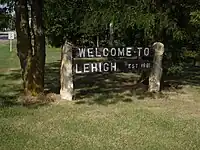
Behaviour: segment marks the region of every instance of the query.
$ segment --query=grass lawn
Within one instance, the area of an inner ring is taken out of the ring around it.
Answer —
[[[8,45],[1,43],[0,48],[0,150],[88,150],[102,149],[103,150],[117,149],[129,150],[163,150],[161,149],[185,150],[200,149],[200,87],[199,82],[200,72],[192,72],[195,77],[190,74],[184,78],[184,84],[182,89],[164,91],[162,95],[154,98],[144,97],[142,91],[133,89],[133,82],[136,75],[128,74],[113,74],[81,76],[77,76],[75,80],[76,94],[77,102],[56,102],[52,104],[38,105],[31,107],[25,107],[15,102],[20,94],[21,88],[19,65],[18,59],[16,55],[16,51],[9,52]],[[60,53],[59,49],[47,48],[47,55],[46,73],[45,77],[46,87],[53,91],[58,92],[59,74],[59,63]]]

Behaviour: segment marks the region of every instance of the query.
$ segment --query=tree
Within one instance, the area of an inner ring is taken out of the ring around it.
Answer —
[[[30,4],[32,9],[31,10],[31,16],[32,24],[30,27],[29,23],[28,2],[27,0],[17,0],[15,4],[16,22],[17,40],[17,44],[18,58],[19,56],[22,72],[22,76],[25,94],[37,95],[38,93],[43,92],[44,88],[44,76],[45,56],[45,40],[43,22],[43,0],[32,0]],[[31,36],[31,35],[31,30],[33,34],[33,40]],[[32,39],[33,41],[34,41],[32,45]]]
[[[5,6],[4,6],[0,8],[0,30],[8,29],[8,28],[12,30],[14,26],[13,25],[13,19],[14,19],[9,10],[9,7]]]

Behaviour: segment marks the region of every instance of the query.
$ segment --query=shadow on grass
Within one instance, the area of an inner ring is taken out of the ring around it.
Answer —
[[[136,99],[141,100],[145,99],[146,97],[150,97],[154,98],[154,95],[151,94],[147,92],[146,93],[148,86],[141,83],[136,85],[139,76],[135,74],[131,73],[122,74],[124,73],[95,73],[97,74],[92,74],[74,75],[74,82],[75,94],[74,96],[77,101],[76,104],[81,104],[85,103],[94,104],[94,103],[103,105],[114,104],[120,101],[125,102],[131,102]],[[8,107],[12,106],[22,105],[16,101],[22,92],[22,87],[20,83],[16,84],[15,81],[20,80],[21,76],[20,74],[20,70],[13,70],[6,74],[0,74],[0,102],[1,106]],[[59,76],[60,76],[59,69],[60,71],[60,60],[55,62],[46,64],[45,79],[45,88],[47,93],[54,93],[59,94],[60,86]],[[195,67],[193,68],[190,67],[185,69],[181,77],[169,79],[165,82],[172,82],[172,81],[178,85],[191,85],[200,86],[200,68]],[[32,108],[37,108],[47,104],[41,103],[36,104],[32,105],[28,105]],[[161,94],[160,97],[165,96]],[[164,90],[166,89],[164,86]]]
[[[11,70],[7,73],[1,73],[0,76],[0,107],[9,107],[19,105],[21,104],[17,102],[18,97],[19,97],[22,90],[18,82],[21,79],[20,70]]]
[[[136,74],[132,73],[97,73],[93,74],[90,74],[74,75],[74,89],[75,87],[74,95],[74,99],[77,100],[77,104],[81,104],[86,103],[93,104],[95,103],[105,105],[110,104],[114,104],[120,101],[127,102],[131,102],[136,99],[138,100],[142,100],[151,95],[145,91],[147,91],[147,85],[142,84],[136,84],[136,83],[139,78],[140,77]],[[60,86],[59,76],[60,62],[58,61],[54,63],[48,63],[46,66],[46,77],[45,75],[46,86],[47,92],[59,93]]]
[[[75,99],[81,100],[82,99],[89,99],[93,102],[91,103],[106,104],[113,104],[119,101],[125,101],[127,102],[132,101],[133,97],[131,93],[133,93],[135,87],[134,86],[134,82],[137,81],[137,77],[134,75],[128,74],[130,75],[125,75],[118,73],[103,73],[101,74],[89,74],[79,75],[75,76],[74,86],[76,90],[75,91]],[[145,87],[140,87],[140,90],[144,90]],[[139,90],[138,90],[136,94],[138,94]]]
[[[20,69],[15,69],[17,70],[9,70],[8,72],[2,73],[0,75],[0,108],[8,107],[23,106],[30,108],[36,108],[47,105],[49,103],[44,101],[39,102],[29,103],[24,103],[23,91],[22,86],[21,77],[21,73]]]
[[[185,85],[196,86],[200,86],[200,67],[195,67],[191,65],[192,66],[187,66],[183,69],[182,73],[172,76],[169,76],[165,75],[164,78],[165,82],[164,87],[165,88],[170,84],[176,87],[177,86],[182,85],[180,86]]]
[[[53,63],[47,63],[45,69],[45,89],[47,93],[50,92],[54,93],[59,94],[60,90],[60,61],[57,61]]]
[[[97,73],[93,74],[74,75],[74,83],[75,93],[74,97],[77,102],[77,104],[81,104],[85,103],[89,101],[89,105],[94,103],[106,105],[108,104],[112,104],[116,103],[120,101],[126,102],[130,102],[135,99],[142,100],[148,97],[154,98],[155,95],[153,95],[147,92],[147,85],[141,84],[135,84],[137,81],[139,76],[135,74],[131,73],[122,74],[124,73]],[[181,77],[175,78],[176,77],[167,78],[164,85],[163,90],[167,90],[173,87],[173,89],[179,89],[182,87],[178,85],[191,85],[200,86],[200,68],[194,67],[192,68],[190,67],[185,69]],[[49,92],[59,93],[60,86],[59,85],[59,77],[60,61],[53,63],[47,64],[46,69],[46,87],[49,88]],[[159,97],[164,97],[164,95],[160,93]]]
[[[188,85],[187,84],[196,86],[200,86],[200,67],[188,67],[184,69],[183,75],[181,79],[182,80],[182,84]]]

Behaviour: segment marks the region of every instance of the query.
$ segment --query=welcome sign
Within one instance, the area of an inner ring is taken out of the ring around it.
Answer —
[[[152,65],[152,59],[154,54],[153,49],[152,49],[148,47],[112,47],[100,48],[98,47],[88,48],[82,47],[84,48],[77,48],[73,49],[73,53],[74,63],[73,67],[74,73],[78,74],[87,73],[109,72],[131,72],[135,71],[140,70],[150,69]],[[100,61],[94,61],[95,59],[97,60],[100,58],[104,59]],[[93,61],[90,61],[91,58]],[[75,61],[78,59],[79,61]],[[82,60],[84,59],[84,61],[80,61]]]

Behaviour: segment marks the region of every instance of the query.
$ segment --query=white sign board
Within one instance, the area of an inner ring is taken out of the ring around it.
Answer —
[[[14,38],[14,32],[9,32],[8,34],[8,38],[9,40],[13,40]]]

